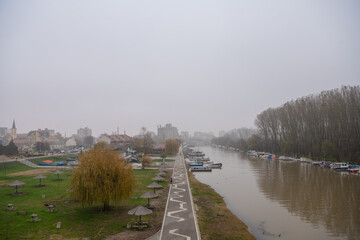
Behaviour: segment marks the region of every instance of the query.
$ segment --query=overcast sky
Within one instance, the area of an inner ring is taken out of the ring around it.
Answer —
[[[283,0],[234,0],[148,1],[69,1],[8,1],[0,0],[0,126],[10,127],[15,118],[19,133],[46,127],[70,135],[85,126],[92,128],[95,136],[105,132],[110,133],[118,127],[130,135],[138,134],[142,125],[155,132],[158,124],[173,123],[179,130],[215,132],[242,127],[254,127],[255,116],[267,108],[280,106],[287,101],[311,94],[348,85],[360,85],[360,1],[356,0],[304,0],[295,1]]]

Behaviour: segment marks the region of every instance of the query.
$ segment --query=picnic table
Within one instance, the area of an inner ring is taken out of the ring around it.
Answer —
[[[38,219],[38,215],[36,214],[32,214],[31,217],[30,222],[40,222],[41,220],[42,219]]]
[[[55,205],[49,204],[48,207],[48,212],[55,212]]]

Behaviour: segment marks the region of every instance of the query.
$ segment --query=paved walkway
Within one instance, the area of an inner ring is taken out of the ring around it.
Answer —
[[[160,234],[160,239],[163,240],[200,240],[200,234],[198,228],[194,211],[193,203],[187,175],[185,165],[184,159],[182,153],[177,155],[175,162],[173,174],[173,183],[171,187],[170,187],[168,199],[163,221],[162,228]]]

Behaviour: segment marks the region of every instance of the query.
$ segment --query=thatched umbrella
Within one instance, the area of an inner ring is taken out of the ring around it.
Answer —
[[[153,182],[153,183],[147,186],[147,188],[153,188],[154,189],[154,193],[155,193],[155,189],[162,188],[163,186],[157,183]]]
[[[139,223],[141,223],[141,216],[151,214],[152,212],[153,211],[149,209],[140,205],[135,208],[129,211],[128,212],[129,215],[136,215],[140,217],[139,219]]]
[[[154,180],[155,180],[159,182],[160,181],[164,181],[165,179],[164,178],[159,176],[156,176],[151,179]]]
[[[141,195],[140,197],[142,198],[146,198],[148,199],[148,203],[147,206],[150,207],[150,198],[154,198],[158,197],[158,195],[150,191],[147,191],[147,192]]]
[[[13,194],[18,195],[19,194],[17,190],[18,188],[18,186],[22,185],[26,184],[25,183],[18,180],[16,180],[12,182],[8,185],[11,186],[16,186],[16,192]]]
[[[33,178],[35,179],[39,179],[40,181],[39,186],[38,184],[39,187],[44,186],[46,185],[44,184],[43,186],[41,183],[41,179],[46,178],[46,176],[41,174]]]
[[[58,178],[54,180],[57,181],[61,181],[63,180],[59,178],[59,174],[63,173],[63,171],[57,170],[53,172],[53,174],[57,174]]]

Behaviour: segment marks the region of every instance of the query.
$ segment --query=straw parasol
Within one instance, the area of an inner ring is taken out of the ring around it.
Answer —
[[[40,181],[39,186],[38,184],[39,187],[44,186],[46,185],[44,184],[43,186],[41,183],[41,179],[46,178],[46,176],[41,174],[39,175],[34,177],[34,179],[39,179]]]
[[[155,189],[162,188],[163,186],[157,183],[153,182],[153,183],[147,186],[147,188],[153,188],[154,189],[154,193],[155,193]]]
[[[147,192],[141,195],[140,197],[142,198],[146,198],[148,199],[148,203],[147,206],[150,207],[150,198],[155,198],[159,196],[157,194],[150,191],[147,191]]]
[[[18,180],[16,180],[12,182],[8,185],[11,186],[16,186],[16,192],[12,194],[17,195],[19,195],[22,194],[17,191],[18,187],[18,186],[22,185],[26,184],[25,183]]]
[[[165,179],[164,178],[159,176],[156,176],[151,179],[154,180],[155,180],[159,182],[160,181],[164,181]]]
[[[59,178],[59,174],[63,173],[63,171],[57,170],[53,172],[53,174],[57,174],[58,178],[54,180],[57,181],[61,181],[63,180]]]
[[[139,223],[141,223],[141,216],[151,214],[152,212],[153,211],[149,209],[140,205],[135,208],[129,211],[128,212],[129,215],[136,215],[140,217],[139,219]]]

